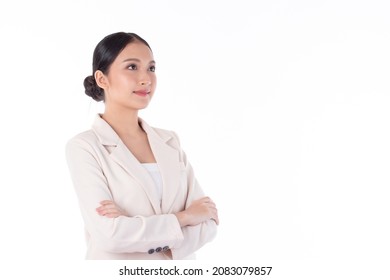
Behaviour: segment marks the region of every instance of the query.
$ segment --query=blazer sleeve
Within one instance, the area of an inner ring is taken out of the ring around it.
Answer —
[[[85,226],[90,238],[100,245],[102,250],[113,253],[149,252],[148,249],[168,246],[169,248],[180,246],[184,238],[182,231],[175,215],[171,214],[153,215],[148,217],[140,216],[128,217],[124,216],[120,216],[116,218],[108,218],[97,214],[96,208],[100,206],[100,201],[105,200],[113,200],[108,184],[93,146],[84,139],[74,138],[66,144],[66,155],[68,165],[72,179],[78,198]]]
[[[204,245],[208,242],[212,241],[215,237],[217,232],[217,226],[215,220],[209,220],[195,226],[187,226],[181,228],[183,233],[184,239],[180,245],[174,246],[171,250],[173,259],[181,259],[193,253]],[[181,158],[185,165],[187,175],[188,193],[185,205],[186,210],[190,206],[193,201],[205,196],[203,191],[201,187],[195,177],[193,169],[187,158],[185,153],[181,148],[180,150]],[[179,143],[179,139],[175,133],[173,133],[178,143]]]

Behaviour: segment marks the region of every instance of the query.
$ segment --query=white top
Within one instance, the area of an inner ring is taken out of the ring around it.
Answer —
[[[162,187],[163,189],[162,181],[162,177],[157,163],[142,163],[142,166],[146,169],[153,179],[153,180],[155,183],[156,191],[157,191],[161,204],[162,198]],[[197,258],[196,257],[195,253],[194,253],[182,259],[187,260],[194,260]]]
[[[162,198],[162,190],[163,188],[162,177],[157,163],[143,163],[142,165],[148,172],[151,176],[155,184],[156,190],[161,204]]]

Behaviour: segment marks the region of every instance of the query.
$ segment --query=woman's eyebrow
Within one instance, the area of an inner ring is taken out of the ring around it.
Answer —
[[[124,60],[121,62],[123,63],[131,61],[134,61],[140,63],[141,61],[140,59],[136,58],[128,58]],[[153,60],[152,60],[148,63],[150,64],[154,64],[157,63]]]

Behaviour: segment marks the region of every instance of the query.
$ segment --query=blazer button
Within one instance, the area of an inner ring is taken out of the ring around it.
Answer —
[[[156,248],[155,252],[157,252],[157,253],[162,251],[162,249],[163,248],[160,247]]]
[[[168,246],[164,246],[166,247],[162,247],[164,248],[162,249],[164,252],[169,250],[169,247]]]
[[[151,254],[152,254],[156,251],[153,249],[149,249],[148,253]]]

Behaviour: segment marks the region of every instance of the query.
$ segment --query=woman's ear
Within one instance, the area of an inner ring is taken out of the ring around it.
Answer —
[[[98,86],[104,90],[106,90],[108,86],[108,82],[107,78],[101,70],[97,70],[94,75],[95,79],[96,82]]]

